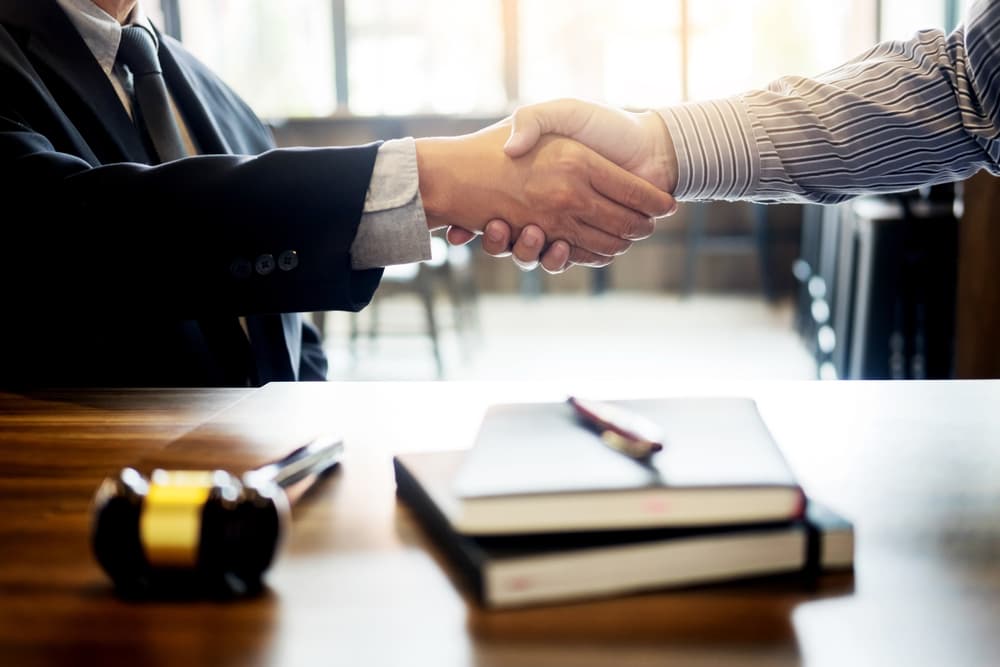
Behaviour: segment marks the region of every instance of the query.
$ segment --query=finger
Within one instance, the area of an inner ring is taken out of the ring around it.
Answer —
[[[559,229],[561,231],[552,231],[547,235],[551,241],[564,240],[571,246],[582,249],[594,254],[606,257],[613,257],[624,253],[632,246],[631,241],[607,232],[600,228],[592,225],[587,219],[577,219]],[[596,220],[594,224],[600,224],[600,220]]]
[[[532,270],[538,266],[540,257],[546,241],[545,235],[540,228],[534,225],[527,225],[520,233],[514,244],[512,251],[512,257],[516,264],[524,270]]]
[[[563,272],[569,268],[570,248],[569,244],[564,241],[560,240],[553,243],[543,254],[541,258],[541,265],[544,270],[551,274],[557,274]]]
[[[446,232],[446,239],[451,245],[458,246],[465,245],[475,238],[476,234],[461,227],[449,226]]]
[[[538,122],[537,117],[532,113],[521,113],[522,110],[517,110],[511,118],[511,132],[504,146],[505,153],[512,158],[523,155],[533,148],[542,134],[542,129]]]
[[[589,267],[603,267],[609,265],[615,258],[598,255],[577,247],[570,248],[569,261],[571,265],[576,264]]]
[[[643,213],[648,217],[656,217],[664,215],[675,208],[676,202],[671,195],[657,188],[648,182],[632,174],[599,155],[590,154],[590,172],[591,184],[598,192],[630,209]]]
[[[555,133],[567,136],[573,136],[584,129],[593,112],[588,105],[577,100],[564,99],[541,103],[519,108],[511,115],[511,134],[504,146],[505,153],[511,157],[519,157],[533,148],[541,136],[548,133]]]
[[[484,228],[483,238],[481,244],[483,251],[492,256],[497,257],[505,257],[510,255],[512,237],[513,235],[510,226],[504,221],[495,219],[488,222]]]
[[[656,226],[655,220],[600,195],[591,202],[591,209],[584,218],[588,225],[595,227],[615,236],[632,241],[648,238],[655,232]]]

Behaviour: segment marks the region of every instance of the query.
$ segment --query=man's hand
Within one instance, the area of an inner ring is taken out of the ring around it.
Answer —
[[[677,182],[677,162],[674,147],[666,127],[658,113],[652,111],[637,113],[578,100],[564,99],[518,108],[511,117],[511,134],[503,150],[513,158],[527,153],[545,134],[556,134],[575,139],[627,170],[667,192],[672,192]]]
[[[672,191],[676,184],[677,161],[673,144],[663,121],[656,112],[635,113],[582,101],[566,99],[522,107],[511,116],[511,134],[504,148],[508,155],[516,158],[531,149],[545,134],[557,134],[572,138],[586,145],[625,169],[645,179],[662,190]],[[528,227],[518,236],[499,219],[490,223],[483,241],[483,249],[492,256],[512,253],[520,265],[527,267],[537,264],[540,254],[542,266],[551,273],[564,270],[571,254],[565,244],[554,243],[541,255],[546,243],[538,243],[541,231]],[[448,230],[448,239],[453,243],[468,242],[473,236],[464,230],[453,228]]]
[[[488,222],[483,232],[482,248],[493,257],[509,257],[523,270],[528,271],[533,270],[540,265],[548,272],[554,274],[563,272],[572,265],[570,261],[571,248],[566,241],[558,240],[545,247],[546,242],[545,233],[535,225],[528,225],[520,233],[515,244],[511,242],[512,234],[510,226],[504,220],[496,219]],[[447,241],[453,245],[463,245],[469,243],[478,235],[461,227],[451,226],[446,233]]]
[[[517,235],[528,225],[535,225],[548,242],[562,241],[572,262],[601,267],[629,248],[632,241],[650,236],[654,228],[650,218],[666,213],[676,205],[670,195],[569,138],[546,136],[513,159],[502,151],[510,131],[504,124],[460,137],[416,140],[421,194],[430,229],[451,225],[481,233],[491,219],[503,219]],[[521,245],[530,244],[531,232]]]

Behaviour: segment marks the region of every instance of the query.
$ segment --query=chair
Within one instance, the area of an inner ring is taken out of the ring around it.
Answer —
[[[416,295],[420,301],[424,317],[423,334],[429,338],[438,379],[444,378],[444,365],[441,352],[440,325],[435,305],[436,295],[442,291],[446,293],[451,307],[451,322],[464,344],[469,336],[479,332],[478,295],[472,263],[472,254],[467,246],[453,247],[439,237],[431,237],[431,259],[423,262],[386,267],[380,287],[368,308],[368,329],[362,333],[358,313],[352,316],[350,322],[349,344],[352,357],[357,358],[357,339],[363,335],[374,341],[379,335],[395,334],[410,335],[414,331],[387,332],[382,325],[380,316],[381,306],[386,299],[402,294]]]

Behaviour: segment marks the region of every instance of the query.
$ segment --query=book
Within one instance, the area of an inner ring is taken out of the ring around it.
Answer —
[[[678,587],[796,572],[811,577],[821,570],[849,569],[853,562],[854,542],[851,524],[823,506],[810,501],[805,519],[791,522],[705,528],[657,529],[471,537],[456,531],[452,520],[459,502],[451,483],[460,465],[463,452],[402,453],[394,458],[397,494],[460,571],[484,607],[506,608],[602,597],[654,589]]]
[[[456,531],[471,535],[495,535],[540,532],[726,525],[792,520],[804,511],[804,495],[752,400],[741,398],[669,398],[611,402],[658,423],[664,435],[664,449],[645,462],[633,460],[605,445],[599,435],[579,422],[568,403],[495,404],[486,412],[474,445],[454,479],[455,493],[460,501],[452,520]]]

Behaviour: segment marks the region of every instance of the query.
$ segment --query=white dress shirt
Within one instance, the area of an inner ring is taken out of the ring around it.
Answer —
[[[420,196],[415,145],[413,138],[386,141],[378,151],[358,230],[351,248],[352,268],[359,270],[430,259],[430,237]],[[130,73],[115,63],[121,36],[121,26],[116,19],[105,12],[90,0],[57,0],[108,77],[124,107],[131,116]],[[200,152],[172,98],[170,102],[186,148],[192,156]],[[128,19],[128,23],[145,27],[158,39],[140,1]]]

